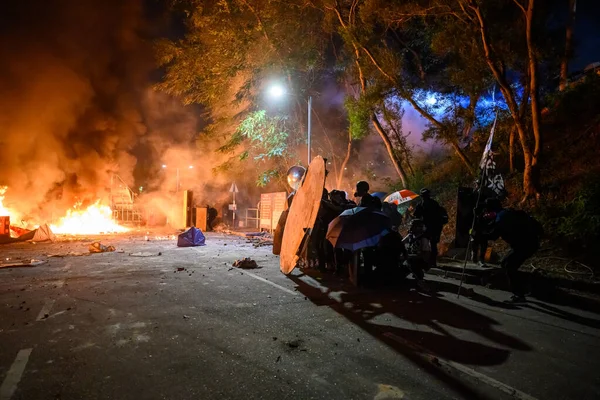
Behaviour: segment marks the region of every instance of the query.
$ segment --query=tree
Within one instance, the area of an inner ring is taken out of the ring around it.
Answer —
[[[565,29],[565,46],[563,55],[561,60],[560,69],[560,79],[559,88],[562,92],[566,89],[568,82],[568,63],[572,56],[573,33],[573,29],[576,16],[576,0],[569,0],[569,10],[568,17]]]
[[[309,89],[314,80],[324,69],[322,54],[326,38],[322,30],[320,16],[312,8],[300,7],[301,2],[282,3],[265,0],[189,0],[178,2],[178,6],[185,12],[186,33],[184,38],[176,41],[164,40],[157,43],[158,62],[165,70],[164,80],[156,86],[161,90],[179,96],[187,103],[198,103],[203,105],[210,125],[207,130],[214,139],[226,142],[229,150],[233,144],[242,145],[240,138],[252,141],[249,136],[240,135],[238,127],[256,118],[258,114],[252,114],[262,109],[260,102],[267,83],[275,76],[285,78],[290,93],[300,93]],[[294,121],[287,125],[287,145],[291,145],[302,136],[304,121],[302,104],[298,101],[287,117]],[[265,130],[265,134],[276,134],[277,130]],[[293,40],[294,46],[289,45]]]

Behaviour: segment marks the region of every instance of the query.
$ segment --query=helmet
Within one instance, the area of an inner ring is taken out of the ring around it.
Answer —
[[[306,172],[305,168],[301,166],[292,166],[287,172],[287,181],[289,186],[294,190],[298,190],[301,184],[303,178]]]
[[[425,188],[422,188],[420,191],[420,196],[426,198],[430,197],[431,194],[429,189]]]

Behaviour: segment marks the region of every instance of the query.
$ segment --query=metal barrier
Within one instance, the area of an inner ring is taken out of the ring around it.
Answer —
[[[254,221],[253,226],[254,227],[258,229],[260,229],[260,217],[259,213],[260,205],[260,201],[257,205],[257,208],[248,208],[246,209],[245,222],[245,226],[250,228],[249,221]],[[254,215],[253,216],[248,214],[250,213]]]

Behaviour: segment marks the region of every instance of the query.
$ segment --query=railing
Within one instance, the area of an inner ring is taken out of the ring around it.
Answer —
[[[245,222],[245,226],[250,228],[249,221],[254,221],[253,226],[254,227],[258,229],[259,229],[260,225],[260,217],[259,213],[260,205],[260,201],[257,205],[257,208],[248,208],[246,209]],[[250,213],[251,215],[248,214]]]

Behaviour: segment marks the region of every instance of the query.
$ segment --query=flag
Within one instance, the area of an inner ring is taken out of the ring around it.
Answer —
[[[494,160],[494,155],[492,150],[493,138],[496,126],[497,116],[496,116],[487,142],[480,162],[480,166],[482,177],[481,187],[485,187],[491,189],[500,199],[506,196],[505,184],[501,174],[496,172],[496,164]]]

